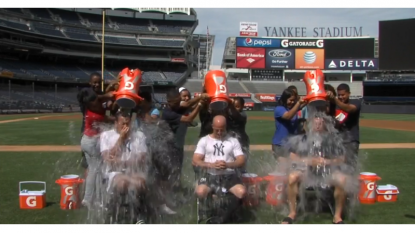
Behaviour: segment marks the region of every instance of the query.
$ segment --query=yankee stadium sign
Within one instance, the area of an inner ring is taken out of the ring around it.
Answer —
[[[307,27],[264,27],[266,32],[266,37],[363,37],[363,31],[362,27],[315,27],[311,30],[308,30]]]

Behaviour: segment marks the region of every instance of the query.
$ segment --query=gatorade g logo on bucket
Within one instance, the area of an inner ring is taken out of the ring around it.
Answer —
[[[213,110],[223,110],[227,107],[230,102],[229,98],[228,97],[228,92],[226,76],[225,72],[224,72],[220,70],[210,70],[206,75],[204,81],[204,86],[207,94],[210,98],[210,108]]]
[[[370,191],[374,190],[374,186],[375,186],[374,182],[371,182],[367,183],[367,189]]]
[[[249,185],[248,192],[251,196],[252,195],[256,195],[256,187],[254,185],[251,185],[250,187]]]
[[[139,95],[139,88],[142,81],[142,74],[141,70],[137,69],[131,70],[127,67],[122,70],[119,75],[119,86],[118,91],[114,92],[115,98],[116,103],[122,108],[128,109],[132,109],[136,107],[142,99]]]
[[[73,195],[73,187],[71,186],[69,186],[65,188],[65,194],[69,196]]]
[[[283,191],[283,184],[279,183],[281,184],[276,184],[275,189],[277,189],[275,190],[279,192]]]
[[[36,198],[35,196],[31,196],[27,198],[26,201],[27,206],[31,207],[35,207],[37,205]]]

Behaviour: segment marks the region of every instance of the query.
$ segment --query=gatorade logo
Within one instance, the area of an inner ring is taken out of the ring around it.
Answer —
[[[386,191],[385,194],[388,194],[390,195],[385,195],[384,194],[384,199],[387,200],[391,200],[392,199],[392,195],[391,196],[390,194],[392,194],[392,192],[393,191]]]
[[[281,192],[283,191],[283,184],[279,183],[281,184],[277,184],[275,187],[276,191]]]
[[[26,200],[26,202],[27,206],[31,207],[35,207],[37,205],[36,198],[35,196],[29,196]]]
[[[65,189],[65,195],[69,196],[73,195],[73,187],[71,186],[67,187]]]
[[[367,189],[370,191],[374,190],[374,186],[375,186],[374,182],[369,182],[367,185]]]

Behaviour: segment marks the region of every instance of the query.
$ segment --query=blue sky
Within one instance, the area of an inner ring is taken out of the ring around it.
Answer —
[[[310,9],[292,8],[258,8],[254,9],[236,8],[195,8],[199,21],[199,25],[194,33],[206,34],[206,29],[208,25],[210,33],[216,35],[215,46],[213,50],[213,58],[212,65],[220,65],[222,60],[223,52],[225,44],[227,38],[233,36],[239,36],[239,22],[258,22],[258,27],[259,36],[266,36],[265,26],[270,27],[307,27],[307,34],[312,35],[312,28],[317,27],[363,27],[363,36],[373,36],[377,37],[378,31],[378,21],[409,18],[415,18],[415,8],[375,9],[368,8],[356,9],[349,9],[345,8],[341,9],[319,8]]]

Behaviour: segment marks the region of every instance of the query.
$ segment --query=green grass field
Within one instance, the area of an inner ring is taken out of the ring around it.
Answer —
[[[79,165],[80,153],[68,152],[33,152],[29,153],[15,152],[0,152],[0,223],[7,224],[19,223],[30,224],[85,223],[86,210],[66,211],[59,209],[60,193],[59,186],[54,182],[63,174],[82,174],[82,170]],[[361,155],[364,170],[377,173],[382,179],[381,184],[393,184],[399,187],[400,193],[397,203],[377,203],[373,205],[360,205],[356,223],[371,224],[394,224],[404,223],[411,224],[415,223],[415,210],[411,207],[415,205],[415,201],[412,197],[415,192],[415,177],[411,176],[415,159],[415,150],[409,149],[381,149],[377,150],[362,150]],[[79,120],[54,120],[40,119],[0,124],[0,145],[78,145],[80,140],[80,128],[81,124],[79,115]],[[48,206],[41,210],[20,210],[18,198],[18,181],[46,181]],[[394,143],[415,142],[415,132],[409,132],[361,127],[361,143]],[[251,140],[251,144],[270,144],[274,129],[274,122],[266,120],[250,120],[247,127]],[[254,151],[248,168],[251,172],[263,175],[270,171],[274,160],[269,151]],[[246,223],[279,223],[284,216],[277,215],[276,211],[263,201],[260,207],[251,211],[255,217],[251,219]],[[196,209],[195,201],[193,200],[181,207],[177,216],[165,218],[164,223],[196,223]],[[388,115],[366,114],[361,117],[367,119],[409,121],[415,121],[415,115]],[[194,176],[190,161],[192,153],[187,153],[184,164],[183,173],[183,185],[190,187],[194,180]],[[331,215],[327,213],[320,214],[311,216],[301,223],[331,223]],[[199,128],[190,128],[186,141],[188,145],[195,145]],[[19,115],[15,116],[0,116],[0,121],[15,119],[42,116],[40,115]],[[250,112],[249,116],[270,117],[273,113],[263,112]]]

